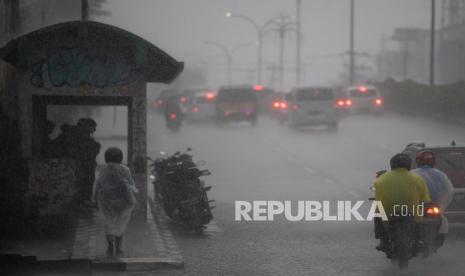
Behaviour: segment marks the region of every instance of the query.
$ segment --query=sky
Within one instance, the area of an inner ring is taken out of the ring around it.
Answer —
[[[113,14],[108,17],[99,17],[94,20],[115,25],[139,35],[151,42],[179,60],[185,61],[187,66],[199,66],[202,60],[208,63],[209,81],[213,87],[226,81],[225,58],[217,48],[204,43],[210,41],[222,44],[231,49],[243,43],[253,43],[257,41],[256,31],[249,22],[236,18],[227,18],[224,13],[229,12],[246,15],[260,24],[273,17],[281,15],[295,15],[296,1],[290,0],[114,0],[110,0],[103,6]],[[329,84],[338,80],[345,71],[343,64],[348,60],[341,57],[313,59],[317,57],[348,51],[349,45],[349,0],[302,0],[301,14],[303,43],[302,42],[303,80],[304,84]],[[355,50],[375,55],[379,52],[382,33],[390,36],[397,27],[429,28],[430,20],[430,1],[424,0],[355,0]],[[247,82],[251,70],[256,68],[257,51],[255,45],[239,49],[233,57],[233,82]],[[295,58],[296,38],[294,33],[289,32],[285,39],[285,87],[289,88],[295,85]],[[277,66],[279,55],[279,39],[277,33],[272,31],[266,34],[263,45],[264,49],[264,67]],[[376,69],[371,59],[365,59],[358,61],[372,67],[369,73],[376,74]],[[264,83],[271,81],[271,70],[264,69]]]

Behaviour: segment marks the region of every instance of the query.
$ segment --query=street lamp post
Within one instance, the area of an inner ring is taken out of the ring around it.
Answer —
[[[300,84],[301,74],[301,0],[297,0],[296,5],[296,35],[297,39],[296,46],[296,84],[298,85]]]
[[[350,51],[350,59],[349,78],[350,86],[354,84],[355,64],[354,44],[354,0],[350,0]]]
[[[280,17],[275,17],[270,19],[264,23],[265,24],[259,25],[258,23],[248,16],[240,14],[234,14],[230,12],[228,12],[224,15],[229,18],[237,18],[245,20],[251,24],[253,26],[257,33],[257,41],[258,45],[257,50],[257,83],[260,84],[262,83],[263,55],[263,43],[264,31],[266,27],[267,27],[279,18]]]
[[[262,76],[262,56],[263,44],[262,46],[263,38],[263,34],[262,29],[256,21],[255,21],[251,18],[247,16],[238,14],[234,14],[230,12],[228,12],[224,15],[229,18],[240,18],[247,21],[247,22],[251,23],[256,30],[257,32],[257,41],[258,45],[257,50],[257,82],[261,84]]]
[[[286,16],[281,16],[280,15],[279,20],[274,20],[273,23],[277,27],[274,30],[278,32],[280,40],[279,59],[279,73],[280,85],[280,89],[283,89],[284,85],[284,56],[285,36],[286,32],[290,31],[294,31],[296,24],[297,23],[292,20],[288,20],[292,17]]]
[[[431,28],[430,33],[431,31],[430,40],[430,86],[434,86],[435,84],[435,33],[435,9],[436,5],[435,0],[431,0]]]
[[[225,56],[227,60],[227,82],[229,86],[231,83],[232,63],[234,53],[238,51],[239,49],[253,45],[255,44],[253,43],[244,43],[240,44],[233,48],[234,49],[229,50],[226,46],[219,43],[208,41],[206,41],[205,44],[213,46],[221,50]]]

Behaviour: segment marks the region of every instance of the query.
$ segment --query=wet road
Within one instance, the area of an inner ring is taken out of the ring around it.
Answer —
[[[448,144],[454,139],[460,144],[465,144],[465,130],[459,127],[425,119],[387,115],[382,118],[367,116],[355,116],[344,119],[337,131],[315,128],[293,131],[264,117],[255,128],[245,124],[234,124],[220,128],[208,124],[183,126],[179,133],[173,133],[163,127],[163,122],[154,114],[149,114],[149,154],[154,157],[160,149],[169,153],[192,146],[195,160],[205,160],[212,174],[205,179],[213,188],[209,194],[216,201],[215,218],[203,236],[190,235],[173,226],[172,229],[186,262],[185,270],[165,274],[212,275],[394,275],[397,271],[384,255],[373,248],[378,243],[374,239],[371,222],[321,222],[289,222],[281,216],[273,222],[235,222],[234,217],[234,204],[236,200],[289,200],[295,203],[299,200],[328,200],[332,202],[339,200],[365,200],[371,196],[370,188],[376,170],[387,169],[390,156],[403,149],[408,142],[421,140],[429,144]],[[453,225],[446,244],[437,255],[425,260],[417,258],[412,261],[408,272],[402,275],[465,275],[465,265],[463,257],[465,250],[465,225]],[[360,212],[366,217],[368,205],[363,205]]]

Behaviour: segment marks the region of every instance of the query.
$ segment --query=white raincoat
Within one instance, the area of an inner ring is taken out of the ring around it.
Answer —
[[[412,170],[412,172],[418,174],[424,179],[428,186],[432,202],[439,204],[439,205],[444,212],[448,206],[453,198],[454,190],[453,186],[450,181],[446,174],[437,169],[427,166],[423,166],[416,169]],[[439,234],[447,234],[449,229],[448,219],[443,215],[441,217],[441,226],[439,230]]]
[[[97,204],[104,217],[105,229],[106,235],[123,236],[130,219],[132,211],[136,203],[135,195],[134,194],[138,192],[128,167],[124,165],[115,163],[107,163],[100,171],[94,184],[93,195],[93,199]]]

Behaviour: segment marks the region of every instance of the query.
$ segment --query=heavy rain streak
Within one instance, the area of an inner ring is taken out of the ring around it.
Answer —
[[[131,0],[0,0],[0,275],[432,275],[465,275],[465,0]]]

